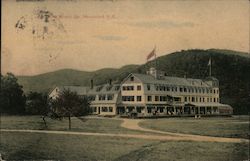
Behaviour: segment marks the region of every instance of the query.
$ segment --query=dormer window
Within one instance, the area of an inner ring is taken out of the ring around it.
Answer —
[[[130,78],[130,81],[134,81],[134,77],[132,75]]]

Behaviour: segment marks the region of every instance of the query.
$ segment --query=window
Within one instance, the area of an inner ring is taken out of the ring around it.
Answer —
[[[134,90],[134,86],[123,86],[122,90],[123,88],[123,91],[129,91]]]
[[[185,102],[187,102],[187,97],[185,97]]]
[[[164,90],[164,86],[160,85],[160,91],[163,91]]]
[[[174,101],[176,102],[180,102],[181,100],[181,98],[179,97],[174,97]]]
[[[180,92],[183,92],[183,88],[181,86],[180,88]]]
[[[214,88],[214,91],[213,89],[215,95],[216,91]]]
[[[150,90],[150,84],[147,84],[147,90]]]
[[[151,113],[152,111],[152,107],[147,107],[148,113]]]
[[[137,96],[137,101],[140,102],[141,100],[141,96]]]
[[[148,96],[147,99],[148,101],[152,101],[152,96]]]
[[[130,78],[130,81],[134,81],[134,77],[132,75]]]
[[[106,99],[106,95],[99,95],[99,100],[105,100]]]
[[[155,96],[155,101],[159,101],[159,96]]]
[[[139,84],[137,87],[138,92],[139,91],[141,90],[141,86]]]
[[[216,102],[216,98],[214,98],[214,102]]]
[[[165,96],[160,96],[160,101],[167,101],[167,97]]]
[[[110,107],[108,108],[109,112],[113,112],[113,107]]]
[[[122,96],[122,101],[134,101],[134,96]]]
[[[192,97],[192,102],[195,102],[195,97]]]
[[[108,108],[106,107],[102,107],[101,110],[102,108],[102,112],[108,112]]]
[[[184,92],[187,92],[187,88],[184,87]]]
[[[113,100],[114,96],[113,94],[108,94],[107,96],[107,100]]]
[[[157,85],[155,85],[156,92],[157,91],[159,90],[159,86]]]

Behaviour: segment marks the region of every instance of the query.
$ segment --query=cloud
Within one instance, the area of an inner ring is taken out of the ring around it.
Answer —
[[[196,24],[192,22],[187,21],[183,22],[177,22],[169,20],[160,20],[156,21],[148,21],[132,22],[127,24],[131,26],[132,26],[148,28],[172,28],[189,27],[194,27]]]
[[[100,35],[96,36],[93,37],[106,41],[120,41],[125,40],[128,38],[126,37],[119,36],[113,35]]]

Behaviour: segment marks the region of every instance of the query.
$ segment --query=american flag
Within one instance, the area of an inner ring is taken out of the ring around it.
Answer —
[[[147,61],[153,57],[154,55],[156,58],[156,53],[155,52],[156,48],[155,48],[148,54],[147,59]]]

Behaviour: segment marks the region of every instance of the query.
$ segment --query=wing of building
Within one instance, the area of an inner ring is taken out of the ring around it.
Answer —
[[[145,74],[131,73],[119,84],[112,84],[111,80],[108,84],[93,86],[93,80],[91,87],[70,86],[56,87],[49,95],[50,98],[55,99],[58,95],[58,93],[64,89],[68,89],[72,91],[76,92],[80,95],[88,97],[91,103],[93,114],[100,115],[112,116],[116,115],[141,117],[164,116],[181,116],[204,115],[231,115],[233,112],[232,106],[220,103],[219,90],[219,81],[213,77],[209,77],[203,80],[201,79],[197,79],[174,77],[167,76],[162,72],[158,71],[151,67],[150,70]]]

